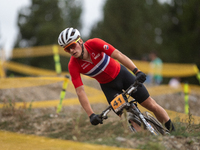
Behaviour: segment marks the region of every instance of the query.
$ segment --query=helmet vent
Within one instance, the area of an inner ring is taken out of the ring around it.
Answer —
[[[75,34],[76,30],[74,29],[73,29],[70,35],[71,36],[73,36]]]
[[[68,42],[72,40],[72,38],[70,38],[66,41]]]
[[[61,39],[63,43],[65,43],[63,37],[63,32],[61,35]]]

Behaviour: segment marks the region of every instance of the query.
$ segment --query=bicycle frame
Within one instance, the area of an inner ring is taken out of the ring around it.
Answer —
[[[158,134],[155,130],[146,120],[143,115],[137,107],[137,104],[134,103],[136,102],[135,100],[128,102],[128,98],[125,96],[127,95],[131,96],[129,95],[133,92],[136,92],[137,88],[139,84],[137,80],[135,83],[130,86],[127,90],[122,93],[118,95],[112,100],[110,104],[99,116],[99,117],[103,119],[107,119],[108,118],[107,116],[108,114],[112,109],[117,113],[121,111],[123,111],[123,109],[126,109],[128,113],[129,112],[130,112],[140,118],[141,121],[144,127],[148,130],[154,135],[158,135]]]

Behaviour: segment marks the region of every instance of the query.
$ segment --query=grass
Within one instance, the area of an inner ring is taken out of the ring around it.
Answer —
[[[149,141],[145,144],[140,145],[136,148],[140,149],[151,150],[165,150],[166,149],[161,143]]]
[[[4,103],[1,114],[3,117],[8,116],[12,116],[19,117],[19,119],[25,119],[27,117],[27,113],[31,112],[32,107],[32,103],[29,103],[31,104],[27,107],[26,101],[25,103],[24,101],[23,105],[17,108],[15,104],[16,104],[15,101],[16,100],[7,99],[9,100],[4,101]]]
[[[79,107],[65,107],[59,115],[53,114],[56,112],[56,108],[42,109],[31,109],[31,106],[27,106],[24,102],[24,107],[16,108],[15,103],[9,100],[5,105],[0,111],[1,115],[0,125],[0,129],[5,130],[24,133],[29,134],[35,134],[49,137],[53,138],[57,138],[82,142],[97,144],[107,145],[112,146],[138,148],[142,149],[155,150],[163,150],[166,148],[163,144],[163,136],[159,137],[152,136],[145,132],[133,134],[128,129],[124,118],[120,119],[115,115],[111,115],[107,120],[104,120],[104,124],[96,126],[92,126],[89,121],[89,119],[85,112]],[[187,123],[182,123],[178,117],[173,121],[177,130],[169,136],[181,137],[185,138],[190,137],[194,138],[200,136],[200,124],[197,125],[193,124],[193,119],[191,114],[189,113]],[[194,142],[194,140],[189,140],[188,144],[192,145]]]
[[[176,130],[176,131],[171,134],[175,136],[190,137],[194,137],[192,136],[196,137],[200,136],[200,124],[194,124],[194,119],[191,113],[190,112],[189,110],[188,117],[186,120],[181,120],[181,119],[177,117],[178,118],[175,118],[174,122]],[[185,123],[182,122],[187,122]]]

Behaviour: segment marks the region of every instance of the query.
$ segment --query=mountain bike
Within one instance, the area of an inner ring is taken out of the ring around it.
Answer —
[[[134,99],[133,99],[129,102],[128,100],[130,96],[131,93],[136,92],[138,87],[141,83],[140,83],[137,81],[136,81],[126,90],[122,92],[124,93],[118,94],[117,94],[115,98],[111,101],[110,105],[98,116],[103,120],[108,118],[108,113],[112,110],[114,110],[115,113],[122,113],[124,109],[127,111],[128,115],[128,119],[127,119],[130,130],[134,132],[138,132],[140,131],[136,129],[132,123],[133,122],[135,123],[142,128],[150,132],[151,134],[156,135],[162,135],[169,134],[169,130],[168,130],[152,115],[148,112],[146,111],[142,113],[141,112],[137,106],[137,101]]]

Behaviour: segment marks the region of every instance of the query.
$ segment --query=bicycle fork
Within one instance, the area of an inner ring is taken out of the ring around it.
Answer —
[[[143,123],[150,132],[154,135],[158,135],[158,134],[153,127],[149,124],[141,113],[140,112],[139,116]]]
[[[140,120],[145,127],[145,128],[151,132],[151,134],[155,135],[159,135],[158,134],[152,126],[148,123],[144,117],[135,104],[132,103],[131,105],[131,109],[129,109],[130,113],[131,111],[132,113],[140,118]],[[135,132],[137,131],[133,128],[132,130]]]

